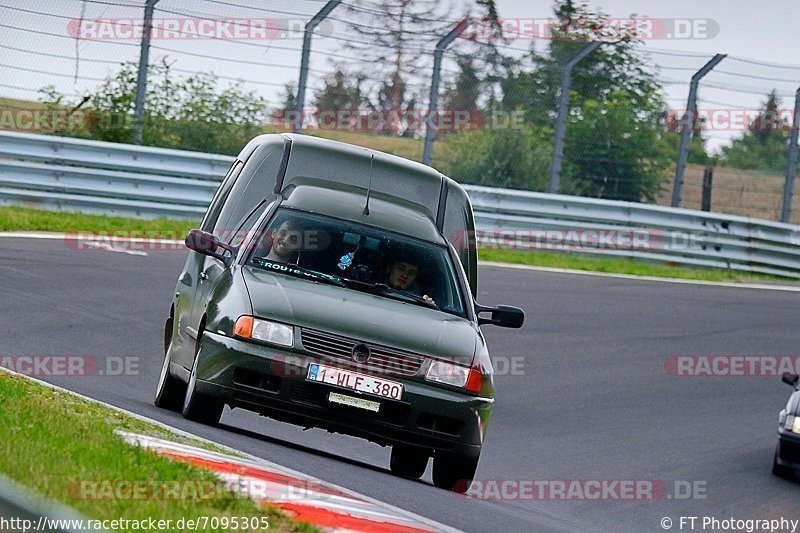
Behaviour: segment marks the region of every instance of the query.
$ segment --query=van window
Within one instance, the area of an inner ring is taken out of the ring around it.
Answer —
[[[268,204],[265,200],[255,208],[238,228],[235,235],[230,242],[230,245],[236,247],[240,246],[247,236],[253,230],[256,223],[265,210],[269,210],[274,202]]]
[[[314,282],[328,282],[351,290],[367,292],[383,298],[399,300],[463,317],[465,313],[464,301],[451,255],[445,246],[355,222],[293,209],[279,208],[258,234],[248,258],[249,266]]]
[[[258,148],[245,165],[240,177],[233,186],[221,211],[217,222],[214,226],[214,233],[228,244],[234,236],[236,229],[244,217],[251,213],[254,208],[272,194],[283,153],[282,145],[268,144]]]
[[[232,187],[243,167],[242,161],[236,160],[222,181],[211,202],[201,225],[203,231],[211,232],[215,226],[222,208],[230,193]]]
[[[465,192],[461,189],[450,186],[448,191],[443,229],[443,235],[455,248],[467,277],[473,295],[477,295],[477,250],[475,238],[473,215],[469,206],[469,200]]]

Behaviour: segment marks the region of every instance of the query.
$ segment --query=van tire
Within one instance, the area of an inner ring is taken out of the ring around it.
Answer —
[[[416,447],[403,444],[393,444],[390,460],[390,469],[394,474],[411,479],[419,479],[423,475],[427,465],[429,456],[423,449]]]
[[[215,425],[219,423],[224,407],[224,403],[219,399],[197,392],[197,379],[196,375],[198,358],[202,332],[198,332],[198,348],[194,360],[183,406],[182,414],[187,419],[207,425]]]
[[[447,452],[440,452],[433,459],[432,479],[435,486],[447,490],[459,493],[466,493],[473,481],[477,468],[479,456],[473,457],[455,453]]]
[[[184,402],[187,389],[187,385],[177,378],[171,375],[169,367],[171,360],[170,356],[171,346],[171,338],[165,347],[164,360],[154,400],[154,404],[158,407],[176,412],[181,412]],[[171,329],[171,316],[167,323],[165,330]]]

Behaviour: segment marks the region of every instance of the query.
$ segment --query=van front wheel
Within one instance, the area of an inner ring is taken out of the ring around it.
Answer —
[[[197,364],[198,358],[196,354],[194,361],[185,397],[182,414],[187,419],[209,425],[215,425],[219,423],[224,407],[224,403],[216,398],[202,394],[197,391]],[[198,348],[200,345],[200,334],[198,334]]]

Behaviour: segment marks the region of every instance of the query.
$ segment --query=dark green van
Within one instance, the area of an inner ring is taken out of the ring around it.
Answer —
[[[405,159],[351,145],[305,136],[287,134],[257,136],[242,150],[217,191],[199,229],[191,231],[185,242],[191,250],[179,279],[164,331],[165,358],[155,399],[157,406],[182,412],[186,418],[213,425],[219,421],[225,404],[305,427],[318,427],[392,446],[390,470],[404,477],[419,478],[433,456],[433,483],[449,490],[465,491],[474,476],[493,406],[493,370],[480,324],[520,327],[525,319],[520,309],[504,306],[485,308],[474,302],[478,280],[472,208],[463,187],[431,168]]]

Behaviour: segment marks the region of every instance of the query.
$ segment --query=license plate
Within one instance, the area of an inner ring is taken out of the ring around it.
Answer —
[[[307,380],[334,385],[379,397],[397,400],[401,398],[403,390],[403,384],[347,370],[318,364],[311,364],[308,369]]]
[[[341,394],[332,391],[329,395],[329,402],[340,404],[367,410],[375,412],[379,412],[380,406],[379,402],[368,400],[364,398],[360,398]]]

